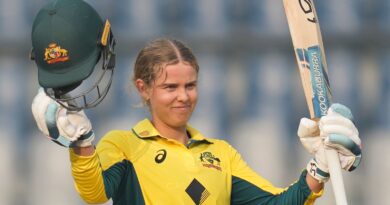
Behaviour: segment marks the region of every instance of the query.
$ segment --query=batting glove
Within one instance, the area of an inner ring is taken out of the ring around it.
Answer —
[[[45,134],[48,138],[56,143],[66,147],[84,147],[91,146],[94,139],[94,135],[91,124],[84,112],[85,111],[71,112],[63,107],[54,100],[47,96],[43,89],[41,87],[32,102],[32,112],[35,120],[40,131]]]
[[[350,171],[354,170],[360,163],[361,159],[361,142],[358,131],[353,122],[352,123],[353,117],[350,109],[343,105],[339,104],[333,104],[329,109],[327,115],[322,117],[318,123],[317,122],[306,118],[302,118],[298,130],[298,135],[302,144],[310,154],[314,155],[314,158],[307,164],[307,170],[310,175],[321,182],[326,182],[329,178],[329,174],[328,165],[325,153],[325,149],[332,149],[337,150],[341,167],[345,170]]]

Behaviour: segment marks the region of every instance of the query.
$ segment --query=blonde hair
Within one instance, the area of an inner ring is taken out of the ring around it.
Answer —
[[[185,44],[178,40],[172,39],[161,38],[150,42],[140,51],[137,57],[135,63],[134,68],[133,83],[138,79],[143,80],[147,86],[150,86],[152,82],[156,79],[156,74],[160,72],[164,67],[168,65],[172,65],[176,64],[180,62],[184,62],[189,64],[195,69],[198,74],[199,70],[199,66],[197,61],[190,48],[185,45]]]

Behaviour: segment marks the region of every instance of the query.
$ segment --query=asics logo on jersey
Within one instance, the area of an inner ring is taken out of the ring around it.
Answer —
[[[167,151],[165,149],[161,149],[157,151],[157,155],[155,157],[155,162],[157,163],[161,163],[165,160],[167,155]]]

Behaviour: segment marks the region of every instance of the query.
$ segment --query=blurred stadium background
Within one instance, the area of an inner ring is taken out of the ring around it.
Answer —
[[[181,39],[193,48],[201,66],[200,79],[200,101],[191,123],[209,137],[225,139],[234,145],[255,170],[278,186],[287,186],[296,179],[310,157],[304,150],[296,136],[296,131],[300,118],[308,115],[295,62],[291,41],[281,0],[144,0],[140,1],[132,0],[88,0],[103,17],[111,20],[114,33],[117,39],[117,65],[112,88],[107,98],[96,108],[86,111],[92,121],[97,135],[101,136],[111,129],[130,129],[135,122],[145,117],[147,113],[146,109],[133,107],[140,101],[129,81],[136,52],[147,42],[157,37],[171,37]],[[390,204],[389,188],[390,154],[390,25],[390,0],[316,0],[316,6],[321,24],[329,67],[330,79],[335,101],[348,105],[354,113],[364,146],[363,161],[358,170],[344,175],[349,204]],[[0,0],[0,179],[0,204],[9,205],[64,204],[84,204],[73,187],[67,150],[48,141],[37,131],[30,109],[31,102],[38,88],[36,66],[29,59],[31,26],[34,16],[48,0]],[[332,189],[328,182],[324,197],[320,198],[317,204],[334,204]]]

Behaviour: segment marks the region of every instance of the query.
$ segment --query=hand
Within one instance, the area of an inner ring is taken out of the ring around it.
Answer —
[[[67,147],[84,147],[91,146],[94,139],[94,135],[91,124],[89,120],[83,111],[75,112],[71,112],[66,109],[60,105],[54,100],[47,96],[43,89],[40,88],[32,103],[32,112],[35,120],[40,131],[46,135],[50,139],[60,145]]]
[[[329,109],[327,115],[322,117],[318,123],[312,120],[306,118],[302,118],[298,129],[298,135],[302,143],[308,152],[314,155],[314,157],[308,164],[307,169],[308,173],[321,182],[326,182],[329,178],[328,166],[325,154],[325,149],[335,149],[338,153],[341,167],[346,170],[351,171],[355,169],[360,164],[361,156],[361,141],[358,135],[358,131],[353,122],[352,123],[353,117],[351,111],[346,106],[339,104],[333,104]]]

